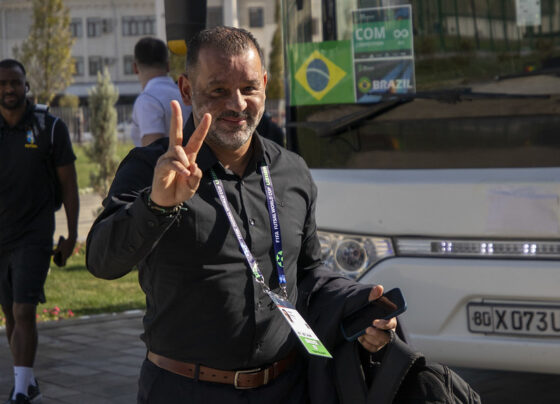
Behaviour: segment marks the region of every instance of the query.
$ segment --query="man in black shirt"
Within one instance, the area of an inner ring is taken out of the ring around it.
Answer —
[[[137,265],[147,304],[142,337],[148,350],[139,381],[138,403],[308,403],[304,355],[296,351],[300,343],[270,297],[268,288],[304,311],[308,302],[337,299],[346,312],[380,296],[383,288],[361,285],[321,270],[320,249],[315,220],[316,189],[309,171],[301,157],[258,135],[255,130],[263,114],[267,76],[260,47],[249,32],[235,28],[217,27],[200,32],[189,42],[186,73],[178,81],[185,104],[192,105],[192,114],[183,131],[178,103],[172,102],[173,115],[170,136],[147,147],[134,149],[121,164],[104,205],[105,209],[89,232],[87,246],[87,267],[94,275],[108,279],[120,277]],[[388,342],[388,334],[371,326],[359,340],[366,350],[375,351]],[[387,329],[396,327],[396,319],[375,322],[378,328]],[[309,287],[298,289],[304,280]],[[316,291],[312,285],[325,285]]]
[[[56,176],[61,190],[62,202],[65,207],[68,225],[68,238],[59,243],[55,252],[59,255],[62,266],[72,253],[77,235],[77,222],[79,205],[73,153],[67,128],[63,122],[44,111],[37,111],[34,105],[26,100],[26,93],[29,89],[23,65],[14,59],[0,60],[0,301],[6,320],[6,332],[14,360],[15,386],[8,402],[39,402],[40,395],[33,373],[33,365],[37,346],[36,305],[40,302],[45,302],[43,287],[49,268],[53,246]]]

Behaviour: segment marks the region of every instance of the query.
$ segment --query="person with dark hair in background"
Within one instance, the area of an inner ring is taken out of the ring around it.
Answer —
[[[282,129],[273,121],[271,116],[265,111],[256,129],[259,134],[264,137],[273,141],[281,146],[285,146],[285,135]]]
[[[179,88],[168,75],[169,69],[168,52],[166,44],[159,39],[151,37],[144,37],[137,42],[134,49],[134,71],[137,75],[143,90],[137,97],[133,106],[131,136],[135,146],[145,146],[162,137],[168,136],[171,117],[170,100],[181,100]],[[184,121],[188,118],[191,108],[185,106],[181,101],[181,109]]]
[[[138,398],[139,404],[220,403],[304,404],[309,402],[307,367],[309,361],[288,321],[283,318],[279,308],[292,306],[291,317],[305,313],[310,304],[316,307],[336,306],[324,317],[343,316],[382,295],[382,286],[362,285],[321,268],[321,251],[315,220],[316,189],[308,169],[302,158],[258,134],[255,130],[264,112],[267,77],[261,49],[252,34],[242,28],[216,27],[198,33],[189,41],[185,74],[178,81],[184,103],[192,106],[192,113],[184,129],[178,103],[172,102],[173,114],[169,138],[161,139],[147,147],[133,149],[121,164],[104,204],[104,210],[92,226],[87,240],[86,261],[89,271],[97,277],[113,279],[124,275],[137,266],[147,304],[142,338],[148,350],[140,375]],[[359,339],[359,345],[370,352],[379,351],[390,339],[386,330],[396,328],[396,319],[375,321]]]
[[[39,302],[45,302],[44,286],[51,260],[55,222],[54,215],[59,203],[64,204],[68,226],[68,239],[61,238],[54,252],[57,264],[62,266],[72,253],[76,241],[79,205],[78,190],[74,163],[75,159],[67,127],[64,122],[48,113],[46,109],[32,104],[26,98],[29,87],[24,66],[15,59],[0,60],[0,301],[6,320],[6,333],[13,358],[15,383],[7,403],[41,403],[41,395],[33,371],[38,339],[36,324],[36,307]]]

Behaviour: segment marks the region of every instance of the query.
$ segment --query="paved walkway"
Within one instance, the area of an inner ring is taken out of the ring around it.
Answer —
[[[96,194],[92,193],[80,194],[80,209],[78,227],[78,241],[85,241],[91,225],[97,214],[97,212],[101,207],[102,198]],[[59,235],[68,236],[66,217],[63,207],[57,211],[55,216],[56,222],[54,237],[55,242],[58,241]]]
[[[145,346],[139,338],[142,328],[142,312],[131,312],[114,315],[104,315],[39,324],[39,345],[35,369],[35,374],[39,381],[44,404],[122,404],[135,403],[139,370],[140,365],[145,355]],[[12,361],[4,329],[0,333],[0,403],[5,401],[13,384]]]

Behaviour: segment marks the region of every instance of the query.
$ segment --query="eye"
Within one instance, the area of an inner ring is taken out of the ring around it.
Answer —
[[[222,95],[226,93],[226,90],[223,88],[214,88],[216,89],[212,89],[211,92],[212,95],[216,95],[217,96]]]

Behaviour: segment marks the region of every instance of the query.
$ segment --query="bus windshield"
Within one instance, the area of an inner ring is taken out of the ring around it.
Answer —
[[[288,146],[303,156],[312,168],[491,168],[560,166],[560,9],[554,0],[497,1],[477,0],[462,1],[456,0],[283,0],[283,28],[286,47],[286,75],[288,87]]]

